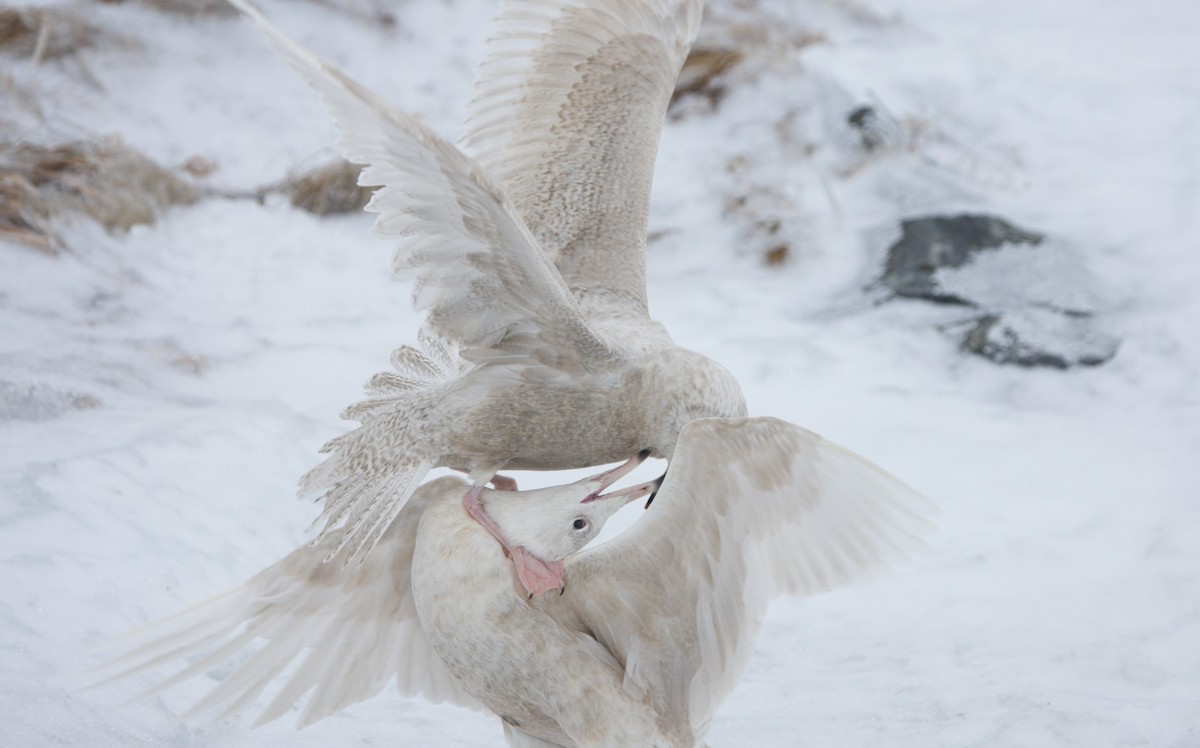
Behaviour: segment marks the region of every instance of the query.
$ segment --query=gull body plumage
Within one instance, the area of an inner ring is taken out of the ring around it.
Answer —
[[[229,659],[239,662],[191,712],[225,706],[227,713],[252,705],[274,679],[284,681],[257,723],[277,719],[310,691],[299,720],[303,726],[376,694],[394,679],[400,692],[496,713],[510,746],[587,748],[622,745],[690,748],[700,745],[715,714],[748,660],[768,601],[780,594],[804,595],[839,587],[906,555],[927,528],[924,500],[883,470],[810,432],[773,418],[695,420],[682,429],[674,464],[641,520],[610,542],[579,552],[617,507],[655,487],[650,484],[595,497],[602,475],[568,485],[518,494],[484,489],[482,499],[503,530],[565,567],[566,588],[532,598],[514,593],[515,575],[500,545],[465,512],[460,500],[465,482],[445,477],[419,487],[362,566],[343,569],[323,560],[344,529],[336,530],[314,547],[302,547],[236,589],[134,634],[134,650],[108,666],[126,668],[115,679],[185,659],[189,664],[151,692],[206,674]]]
[[[414,306],[427,314],[421,347],[403,347],[393,355],[393,369],[368,382],[368,399],[345,410],[362,425],[326,445],[327,460],[302,479],[302,495],[324,500],[322,538],[339,525],[347,528],[336,549],[350,545],[349,559],[362,560],[432,466],[465,470],[473,482],[468,505],[499,469],[568,469],[626,460],[643,451],[670,459],[681,428],[693,418],[744,416],[745,403],[736,380],[719,363],[675,345],[663,327],[647,315],[644,256],[650,188],[658,142],[675,79],[699,27],[703,0],[506,0],[479,77],[464,142],[475,158],[437,136],[412,117],[392,108],[288,37],[243,0],[230,0],[257,24],[273,46],[322,96],[336,121],[345,158],[364,167],[359,184],[379,187],[367,209],[379,213],[375,233],[400,242],[393,262],[396,273],[414,280]]]

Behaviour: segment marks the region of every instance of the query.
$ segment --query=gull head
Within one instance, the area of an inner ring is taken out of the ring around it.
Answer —
[[[569,484],[518,492],[486,491],[480,499],[488,515],[499,527],[507,540],[514,546],[522,546],[532,555],[545,562],[558,562],[579,551],[599,533],[608,519],[626,504],[649,494],[659,487],[661,479],[604,493],[606,489],[640,462],[635,461],[614,469]]]

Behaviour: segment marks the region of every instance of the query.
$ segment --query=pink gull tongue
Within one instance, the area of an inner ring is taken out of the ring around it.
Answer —
[[[515,567],[519,579],[525,589],[531,597],[546,591],[554,589],[560,590],[564,589],[563,574],[563,565],[561,561],[551,562],[542,561],[531,554],[521,545],[510,549],[511,559]]]

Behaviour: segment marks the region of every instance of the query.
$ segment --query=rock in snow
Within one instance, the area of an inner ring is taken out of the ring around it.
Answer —
[[[1102,294],[1076,254],[1035,231],[1020,228],[1002,218],[983,214],[965,214],[907,219],[901,222],[902,237],[890,247],[881,283],[899,296],[974,307],[985,312],[974,319],[961,343],[963,350],[980,355],[998,363],[1061,368],[1103,364],[1114,356],[1120,341],[1098,327],[1094,314],[1103,306]]]

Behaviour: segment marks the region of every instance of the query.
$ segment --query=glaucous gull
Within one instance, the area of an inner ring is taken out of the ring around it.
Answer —
[[[314,547],[302,547],[233,591],[131,635],[147,642],[114,663],[128,668],[118,679],[183,658],[198,658],[151,693],[208,672],[260,638],[266,641],[217,685],[191,713],[227,704],[227,713],[251,705],[275,677],[304,654],[256,724],[278,718],[311,689],[299,721],[302,727],[380,692],[394,676],[400,692],[499,714],[511,746],[699,746],[715,713],[745,666],[769,599],[780,594],[810,594],[845,584],[907,553],[926,529],[924,500],[885,471],[812,433],[774,418],[694,420],[683,427],[672,467],[663,480],[597,496],[605,479],[598,475],[570,485],[520,493],[482,490],[479,498],[502,531],[555,562],[564,561],[565,589],[531,598],[513,593],[517,580],[501,546],[465,512],[460,501],[465,482],[444,477],[419,488],[360,567],[323,563],[327,550],[338,544],[339,528]],[[616,508],[657,488],[656,499],[637,523],[611,541],[581,552]]]
[[[324,445],[329,458],[301,479],[301,495],[324,500],[322,538],[338,525],[348,528],[331,552],[350,545],[348,559],[363,559],[431,467],[461,468],[473,480],[463,502],[480,521],[479,491],[501,469],[563,469],[634,459],[643,452],[670,458],[682,425],[695,418],[744,416],[743,392],[728,370],[702,355],[677,346],[647,312],[644,249],[654,158],[673,86],[700,23],[703,0],[508,0],[497,20],[498,30],[482,69],[466,140],[480,156],[473,158],[375,96],[284,34],[243,0],[229,0],[256,23],[274,47],[323,97],[338,125],[344,157],[365,165],[359,184],[380,187],[367,209],[379,214],[375,233],[400,241],[393,264],[397,274],[415,279],[414,305],[427,313],[421,348],[403,347],[391,356],[395,371],[380,373],[367,384],[368,398],[342,413],[362,425]],[[519,553],[514,557],[538,577],[548,571]]]
[[[465,142],[479,155],[475,159],[380,99],[282,33],[244,0],[230,0],[263,31],[271,44],[323,97],[339,128],[344,157],[364,166],[359,183],[379,187],[367,209],[377,213],[376,234],[400,240],[393,263],[397,274],[415,279],[414,305],[427,313],[422,349],[403,347],[392,356],[395,371],[378,374],[367,384],[368,398],[343,412],[362,424],[324,446],[330,456],[301,480],[301,495],[324,500],[321,537],[344,525],[331,554],[349,546],[347,561],[363,559],[432,466],[444,466],[467,471],[472,483],[463,498],[469,512],[485,523],[479,500],[483,487],[501,468],[551,470],[636,460],[639,452],[670,459],[683,424],[700,417],[742,417],[746,411],[740,387],[725,367],[680,346],[647,314],[644,254],[650,186],[659,137],[674,83],[699,26],[703,0],[509,0],[503,5],[489,55],[483,64]],[[557,584],[550,570],[537,557],[518,552],[513,555],[527,578]]]

